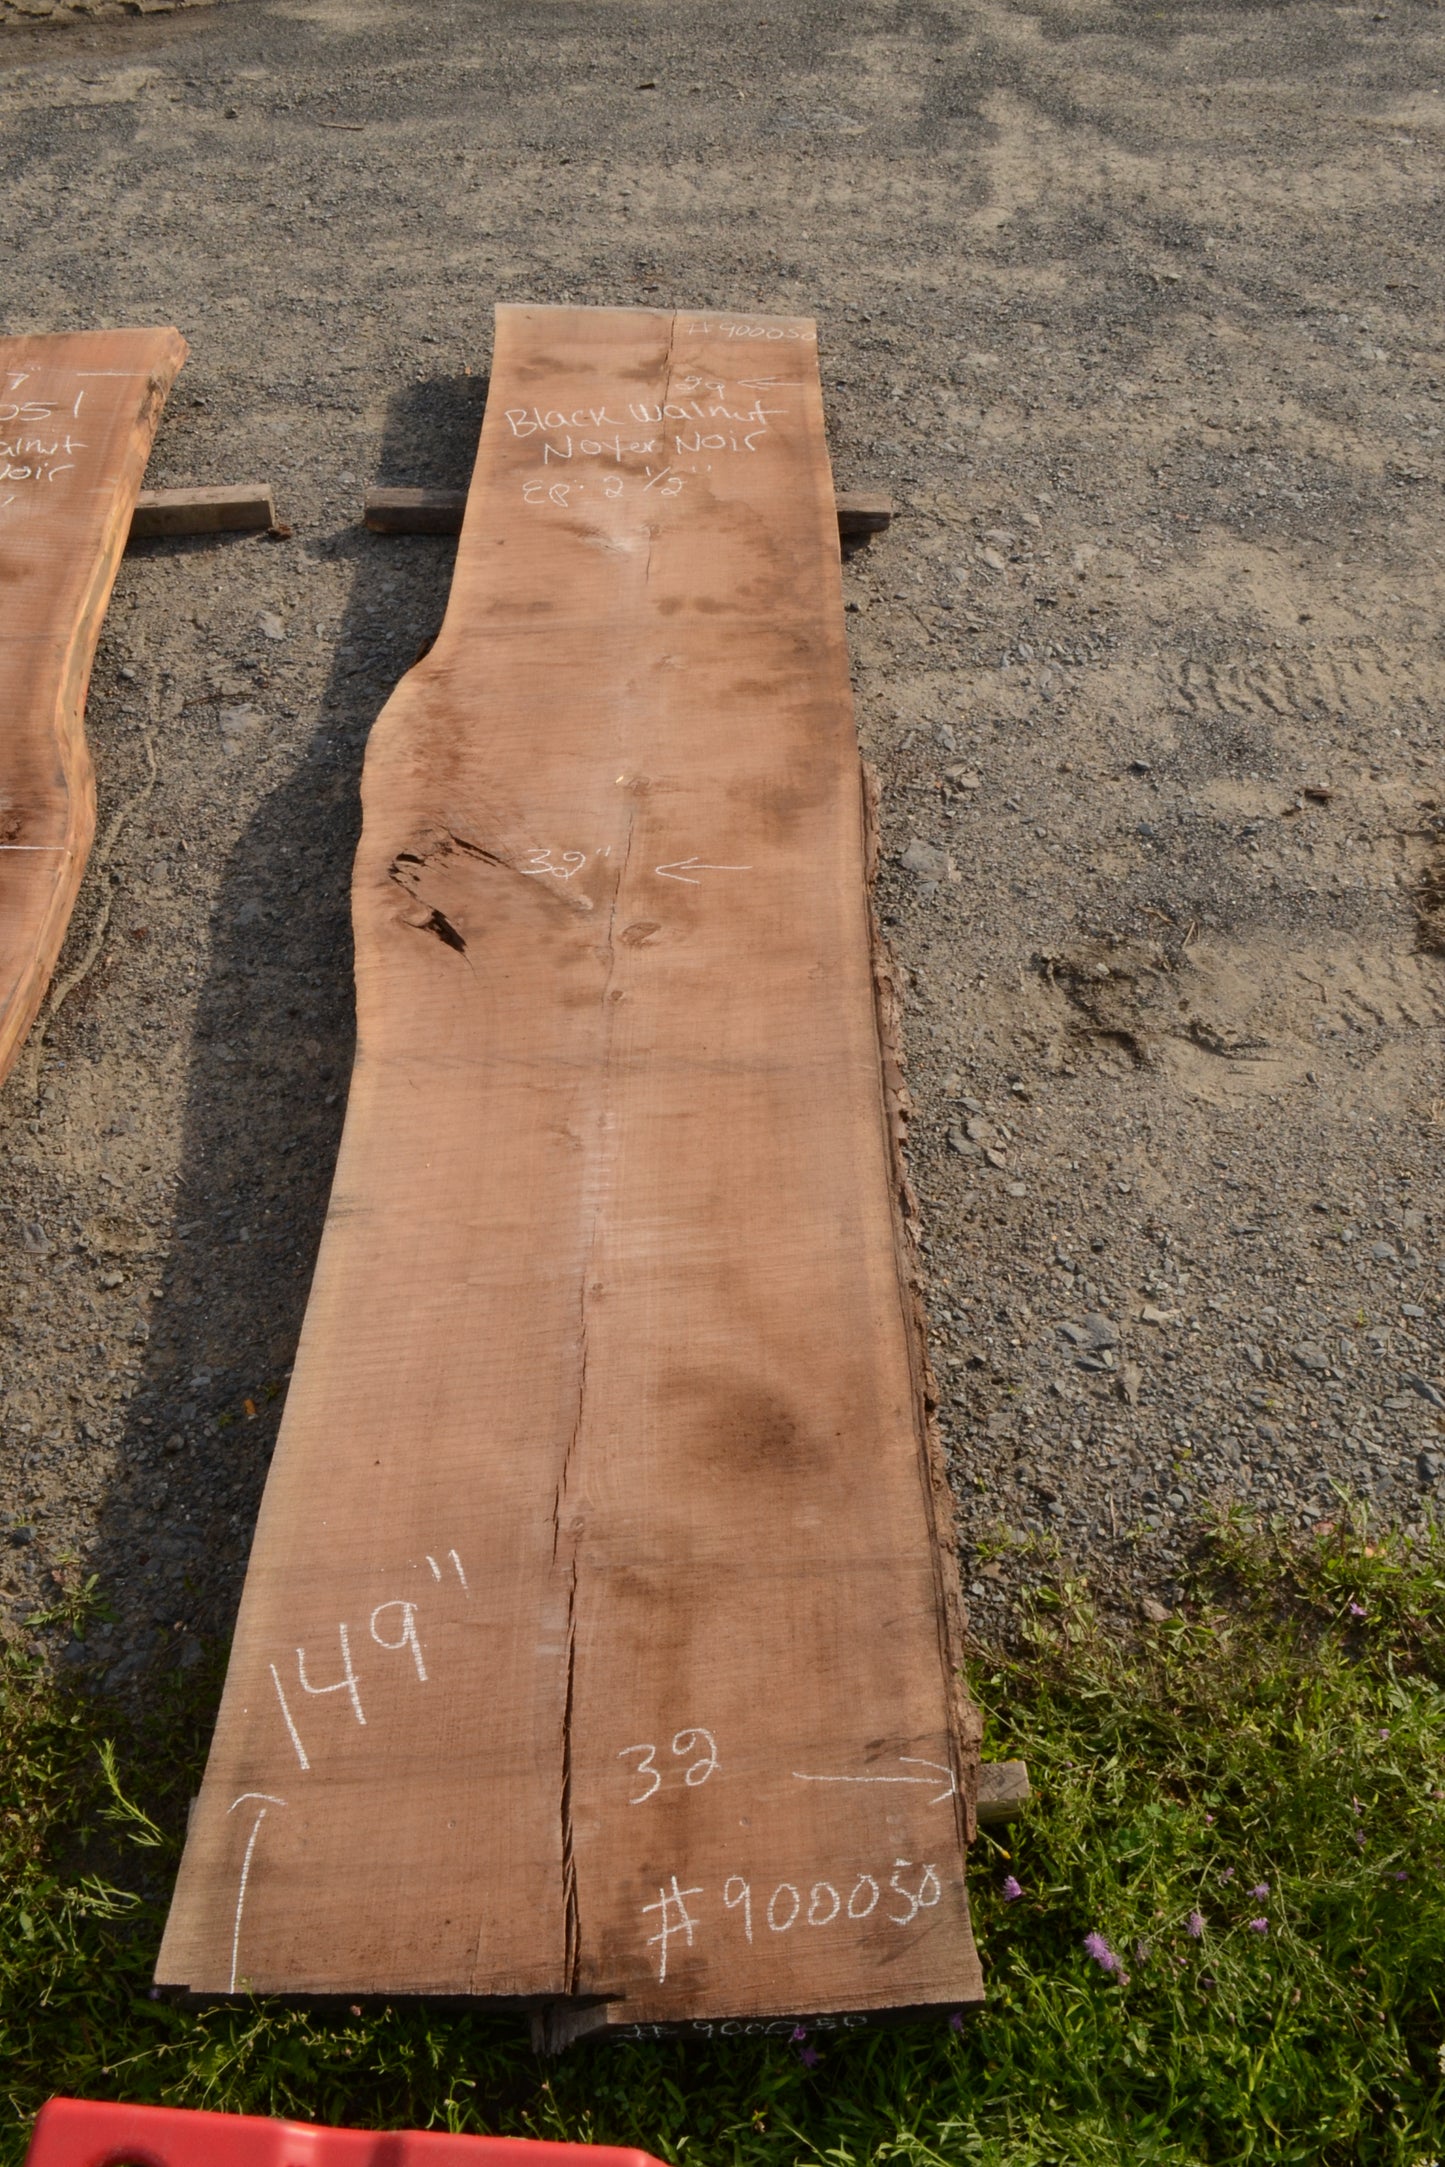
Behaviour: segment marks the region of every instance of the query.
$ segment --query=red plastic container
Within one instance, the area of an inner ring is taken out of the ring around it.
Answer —
[[[56,2098],[39,2114],[26,2158],[26,2167],[660,2167],[650,2156],[636,2150],[512,2139],[411,2132],[377,2133],[243,2116]]]

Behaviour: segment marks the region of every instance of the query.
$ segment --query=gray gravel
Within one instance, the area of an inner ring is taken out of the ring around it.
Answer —
[[[1436,1510],[1445,1451],[1441,1030],[1444,939],[1440,170],[1445,30],[1436,8],[1206,5],[809,6],[766,20],[739,6],[478,5],[446,0],[249,0],[108,25],[47,22],[0,35],[6,322],[15,329],[174,319],[193,343],[151,466],[155,482],[271,479],[294,537],[146,545],[124,564],[90,697],[103,833],[61,975],[96,957],[0,1100],[0,1595],[12,1629],[80,1575],[98,1573],[117,1621],[72,1653],[119,1687],[228,1623],[305,1301],[351,1056],[346,887],[365,730],[444,607],[450,546],[365,536],[355,523],[368,481],[462,482],[480,414],[495,300],[675,301],[817,314],[840,485],[892,489],[901,516],[845,568],[862,736],[884,782],[881,910],[904,971],[936,1364],[978,1630],[995,1634],[1049,1546],[1121,1609],[1169,1607],[1191,1526],[1229,1498],[1308,1526],[1354,1499],[1409,1527]]]

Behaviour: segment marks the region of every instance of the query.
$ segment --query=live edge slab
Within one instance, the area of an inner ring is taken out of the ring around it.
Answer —
[[[372,730],[354,892],[359,1044],[328,1222],[246,1582],[224,1698],[158,1965],[159,1984],[199,1994],[457,1995],[531,2006],[552,2045],[587,2032],[954,2009],[982,1996],[965,1883],[979,1726],[964,1692],[948,1493],[932,1439],[897,1127],[898,1074],[868,895],[869,818],[855,737],[814,325],[780,317],[510,307],[499,310],[491,390],[444,629]]]
[[[84,733],[84,707],[92,661],[160,412],[187,348],[174,328],[3,338],[0,350],[0,687],[0,1080],[7,1074],[39,1008],[68,925],[94,831],[95,785]]]

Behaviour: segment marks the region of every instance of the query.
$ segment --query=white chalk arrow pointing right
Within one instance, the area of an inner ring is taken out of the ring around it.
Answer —
[[[792,1771],[795,1780],[831,1783],[909,1785],[933,1785],[936,1776],[921,1777],[881,1775],[818,1775]],[[915,1756],[899,1756],[900,1765],[919,1766],[929,1768],[945,1779],[945,1787],[926,1803],[932,1804],[942,1803],[954,1797],[958,1788],[952,1768]]]

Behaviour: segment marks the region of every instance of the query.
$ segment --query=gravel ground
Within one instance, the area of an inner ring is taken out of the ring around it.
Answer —
[[[0,1098],[0,1593],[10,1628],[96,1572],[116,1620],[63,1652],[118,1687],[194,1654],[233,1609],[323,1215],[351,1053],[347,885],[361,748],[380,701],[441,616],[450,545],[368,536],[355,524],[368,481],[464,481],[480,413],[495,300],[642,301],[816,314],[840,486],[890,488],[900,516],[846,568],[862,740],[883,781],[883,916],[904,973],[937,1371],[977,1630],[996,1635],[1051,1548],[1120,1614],[1169,1606],[1192,1524],[1223,1499],[1309,1523],[1355,1497],[1407,1527],[1435,1511],[1445,1449],[1442,959],[1445,949],[1441,170],[1445,21],[1430,5],[868,4],[793,9],[421,0],[253,0],[120,22],[4,24],[0,80],[9,241],[0,280],[12,329],[175,320],[193,344],[151,462],[155,483],[271,479],[293,535],[144,545],[123,566],[89,700],[102,834],[58,981],[65,997]]]
[[[33,27],[42,23],[54,26],[78,26],[99,22],[119,21],[135,17],[172,15],[182,9],[215,5],[217,0],[0,0],[0,32]]]

